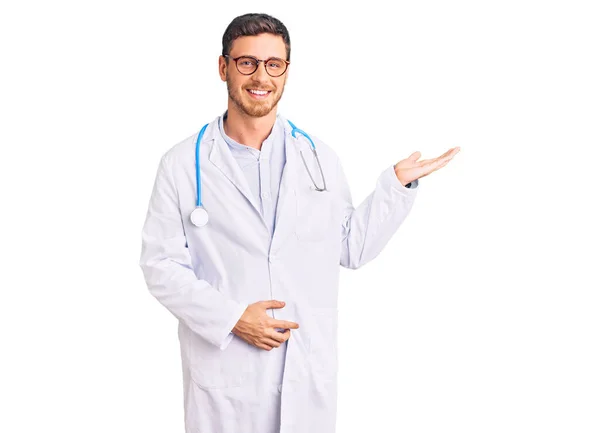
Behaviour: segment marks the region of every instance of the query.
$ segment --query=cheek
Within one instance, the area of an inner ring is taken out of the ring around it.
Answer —
[[[243,92],[243,91],[242,87],[243,83],[241,80],[237,80],[230,74],[226,74],[226,79],[228,87],[230,90],[239,92]]]
[[[282,80],[281,82],[277,83],[278,90],[278,94],[279,93],[283,92],[284,86],[285,88],[286,80]]]

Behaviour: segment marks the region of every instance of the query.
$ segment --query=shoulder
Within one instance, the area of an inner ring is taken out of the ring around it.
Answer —
[[[165,151],[162,157],[163,162],[171,167],[189,162],[191,158],[191,155],[195,155],[197,140],[203,128],[203,127],[191,135],[173,145]],[[206,128],[202,134],[201,144],[201,151],[204,152],[209,146],[202,146],[204,145],[208,145],[214,138],[215,131],[218,131],[218,118],[206,125]]]
[[[192,135],[180,141],[173,145],[164,153],[162,158],[169,161],[173,161],[178,159],[182,157],[182,155],[189,155],[189,152],[195,148],[196,140],[198,136],[198,131]]]

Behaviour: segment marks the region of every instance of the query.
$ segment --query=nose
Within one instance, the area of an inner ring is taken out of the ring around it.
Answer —
[[[264,61],[260,61],[258,65],[257,70],[252,74],[252,78],[256,81],[263,83],[264,83],[268,82],[270,77],[266,71],[265,63]]]

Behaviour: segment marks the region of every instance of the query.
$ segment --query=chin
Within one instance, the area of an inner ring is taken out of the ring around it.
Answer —
[[[272,106],[270,109],[266,110],[267,109],[259,110],[254,110],[246,113],[252,117],[257,117],[257,118],[266,116],[272,112],[273,108]]]
[[[258,118],[263,117],[267,115],[272,112],[275,107],[274,105],[255,105],[243,104],[241,108],[243,112],[249,116]]]

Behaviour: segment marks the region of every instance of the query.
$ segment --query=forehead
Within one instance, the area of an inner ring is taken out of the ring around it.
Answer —
[[[238,38],[233,41],[230,53],[231,57],[236,57],[244,55],[251,55],[260,59],[264,59],[272,57],[287,58],[285,44],[282,36],[265,33],[255,36],[243,36]]]

